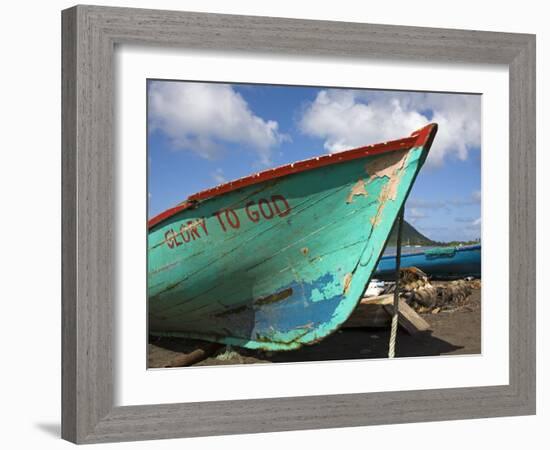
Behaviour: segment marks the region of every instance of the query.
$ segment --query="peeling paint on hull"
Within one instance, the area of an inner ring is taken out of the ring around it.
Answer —
[[[417,132],[419,138],[390,152],[368,154],[345,161],[346,152],[332,164],[315,165],[314,160],[308,169],[275,177],[271,173],[263,180],[240,183],[238,188],[197,200],[153,223],[148,235],[148,280],[149,332],[155,335],[180,336],[213,341],[255,349],[274,350],[290,350],[319,341],[343,324],[357,304],[382,252],[395,219],[428,152],[437,127],[431,126]]]

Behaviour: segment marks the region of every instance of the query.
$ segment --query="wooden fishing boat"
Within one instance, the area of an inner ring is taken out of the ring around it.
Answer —
[[[469,245],[471,246],[453,247],[441,247],[428,249],[424,251],[401,255],[400,267],[416,267],[420,269],[430,277],[442,279],[463,278],[469,276],[477,278],[481,276],[481,245]],[[395,275],[396,258],[394,254],[381,257],[374,276],[381,279],[393,279]]]
[[[437,130],[437,124],[432,124],[403,139],[355,149],[298,162],[256,174],[192,195],[183,203],[149,220],[148,247],[148,294],[149,332],[153,335],[188,337],[256,349],[288,350],[319,341],[342,325],[359,302],[379,258],[394,222],[426,157]]]

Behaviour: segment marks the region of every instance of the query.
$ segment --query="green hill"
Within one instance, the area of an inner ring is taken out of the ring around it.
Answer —
[[[436,245],[436,243],[427,237],[422,234],[408,222],[404,220],[402,228],[402,245],[421,245],[423,246]],[[387,246],[396,246],[397,240],[397,234],[395,224],[388,241]]]

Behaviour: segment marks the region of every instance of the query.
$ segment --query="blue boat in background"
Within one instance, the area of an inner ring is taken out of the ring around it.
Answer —
[[[401,255],[401,268],[414,267],[418,268],[433,278],[449,279],[456,278],[463,278],[469,276],[478,278],[481,277],[481,244],[458,247],[442,247],[432,248],[419,252]],[[395,276],[396,262],[396,255],[381,256],[374,277],[382,279],[393,279]]]

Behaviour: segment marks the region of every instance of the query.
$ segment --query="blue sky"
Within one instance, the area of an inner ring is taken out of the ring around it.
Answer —
[[[194,192],[258,171],[318,155],[403,137],[433,120],[439,124],[439,131],[427,161],[417,179],[406,206],[406,219],[427,236],[439,241],[479,239],[481,225],[480,196],[481,185],[480,142],[481,97],[477,95],[432,93],[262,85],[246,85],[150,80],[148,84],[148,164],[149,218],[178,203]]]

